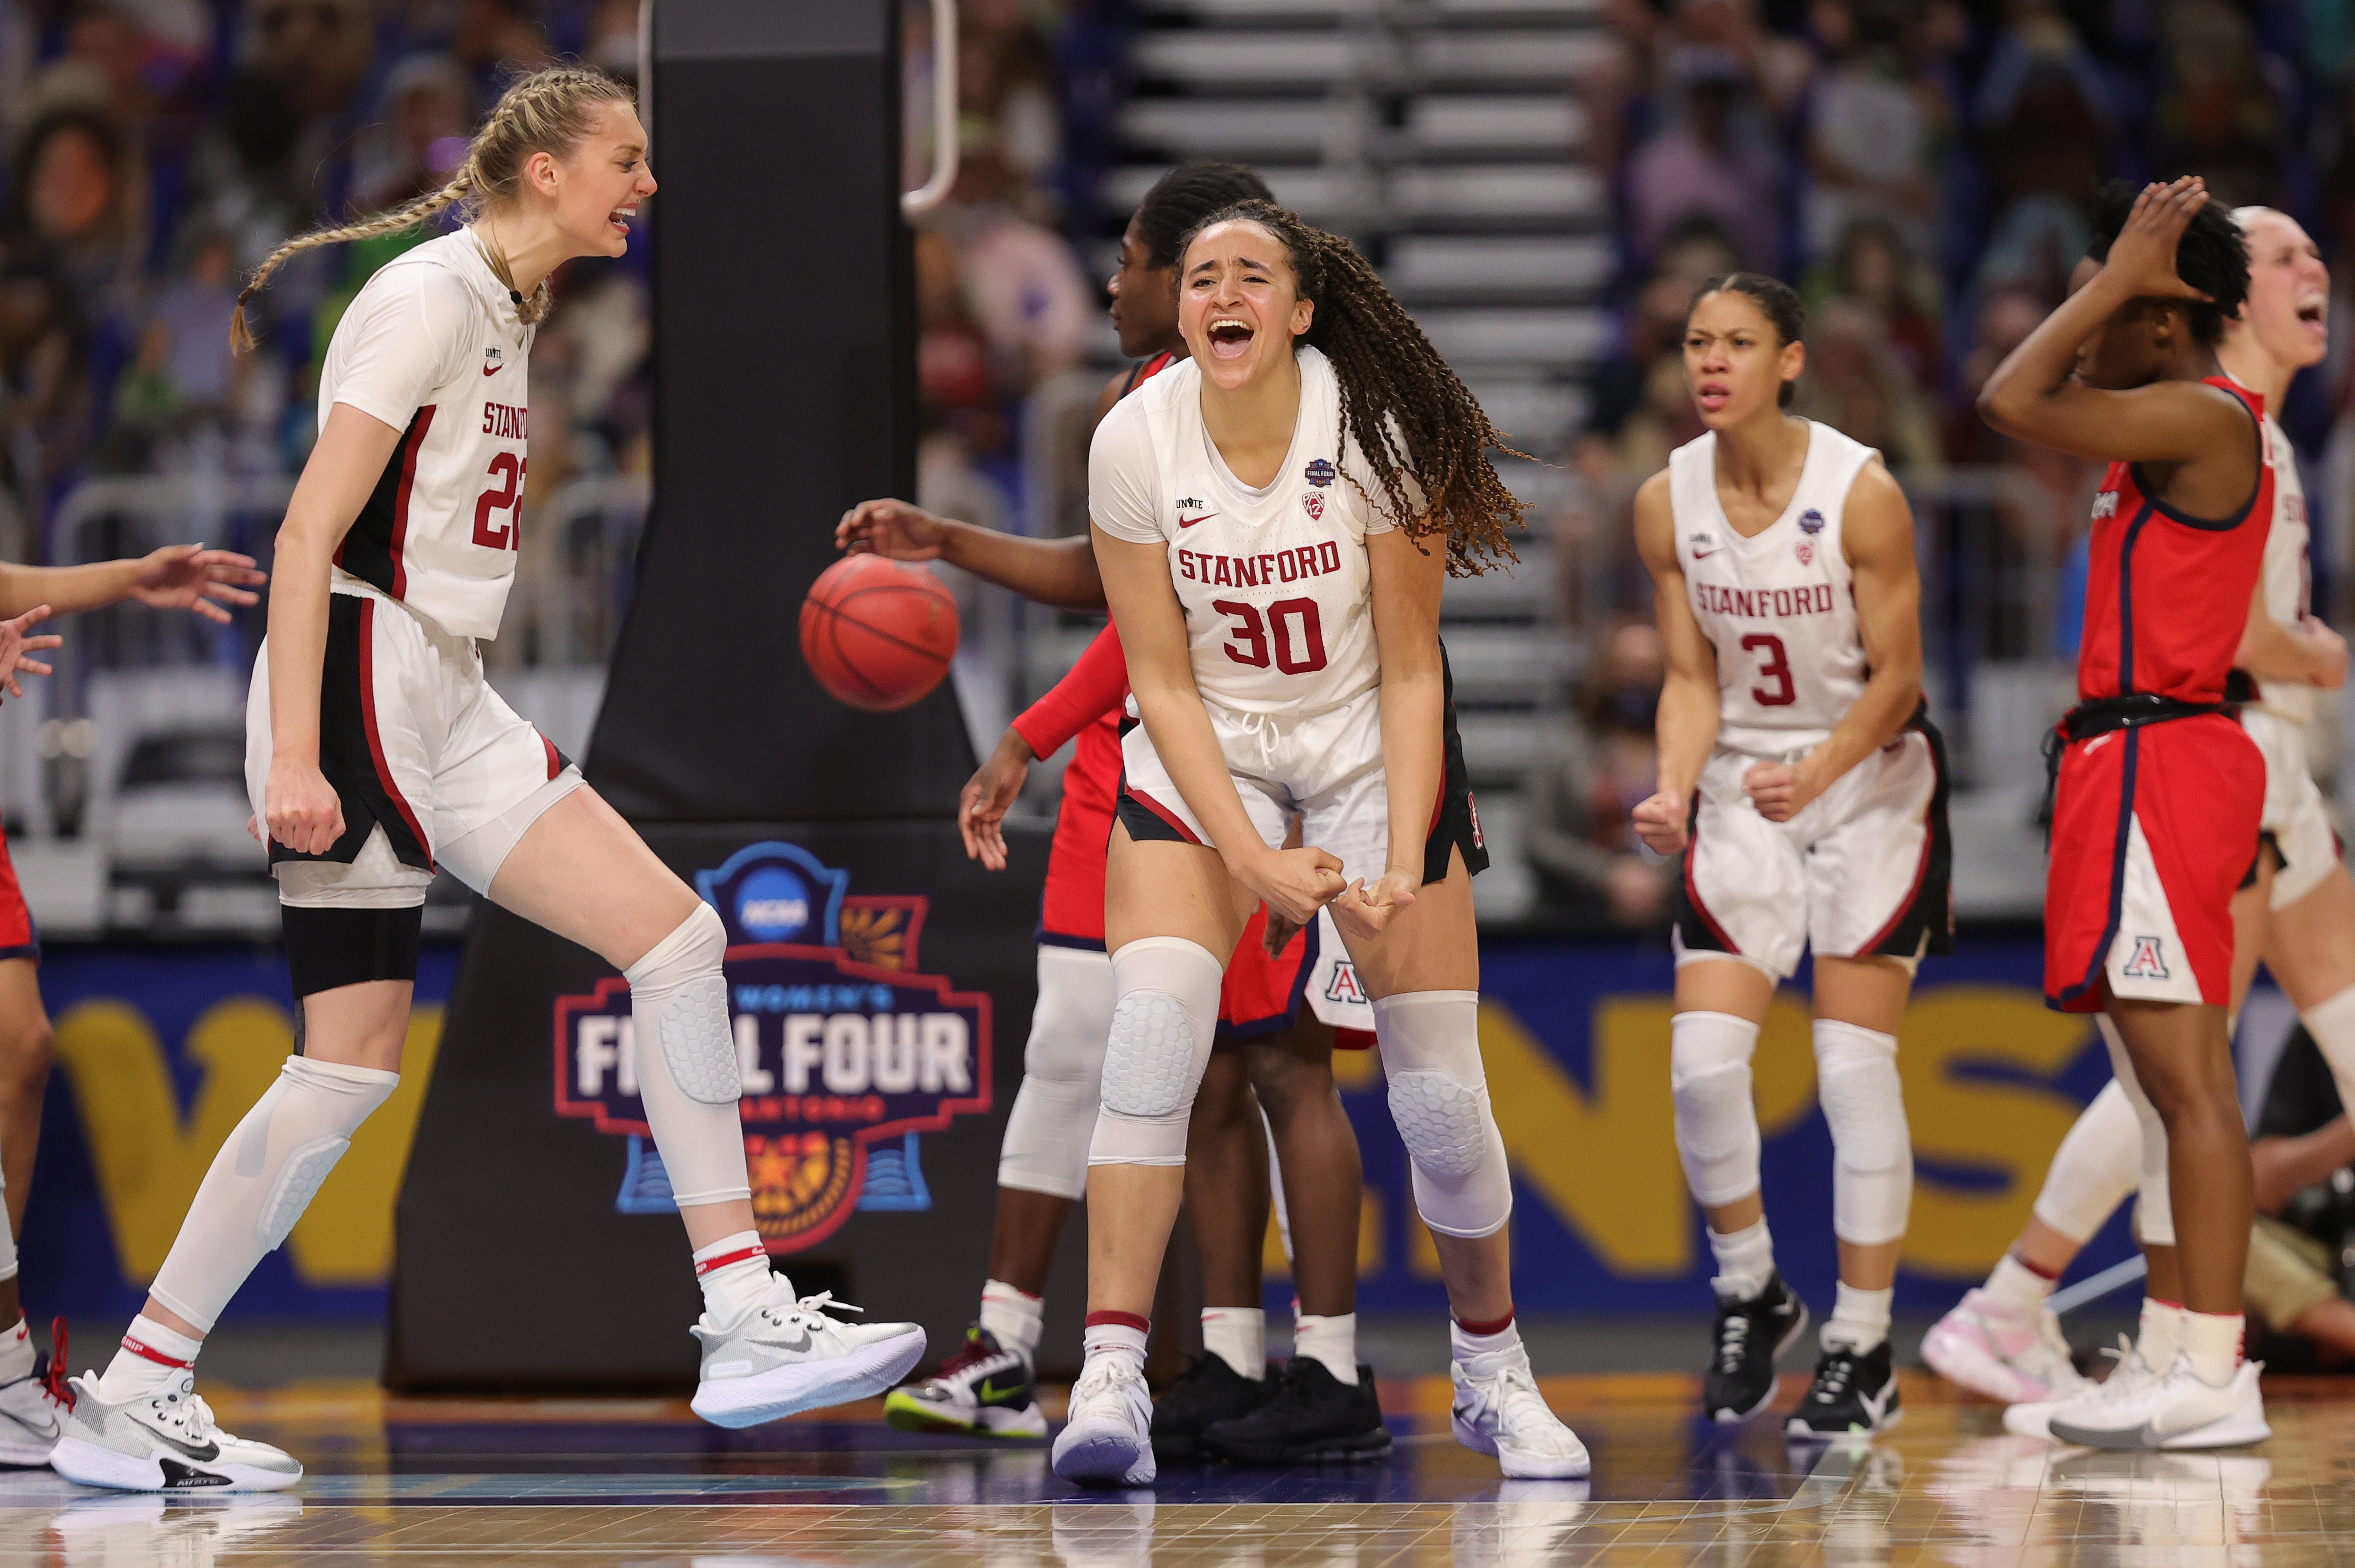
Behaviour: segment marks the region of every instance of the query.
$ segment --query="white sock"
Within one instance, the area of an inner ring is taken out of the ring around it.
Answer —
[[[1721,1234],[1711,1230],[1706,1233],[1719,1271],[1711,1285],[1721,1298],[1745,1300],[1757,1296],[1766,1286],[1775,1269],[1771,1233],[1766,1221],[1763,1218],[1741,1231]]]
[[[2180,1313],[2180,1350],[2189,1359],[2194,1374],[2210,1386],[2219,1386],[2231,1380],[2241,1362],[2244,1319],[2242,1314],[2218,1315],[2199,1313],[2185,1309]]]
[[[143,1315],[135,1317],[98,1385],[99,1399],[109,1404],[125,1403],[155,1394],[193,1364],[203,1341],[179,1333]]]
[[[1464,1362],[1481,1355],[1520,1350],[1521,1343],[1516,1321],[1509,1314],[1501,1328],[1491,1332],[1477,1333],[1467,1330],[1462,1323],[1450,1317],[1451,1346],[1454,1361]]]
[[[994,1278],[986,1282],[978,1316],[980,1326],[993,1336],[1002,1349],[1020,1355],[1026,1362],[1032,1361],[1043,1330],[1044,1299]]]
[[[1826,1350],[1843,1348],[1860,1354],[1875,1349],[1888,1338],[1894,1287],[1866,1291],[1841,1282],[1838,1285],[1835,1309],[1819,1332],[1819,1341]]]
[[[1988,1276],[1983,1289],[1996,1302],[2020,1314],[2030,1314],[2041,1310],[2053,1291],[2055,1282],[2021,1264],[2013,1254],[2007,1253]]]
[[[2355,987],[2350,987],[2314,1007],[2298,1014],[2331,1070],[2343,1104],[2355,1108]]]
[[[1241,1377],[1259,1382],[1266,1378],[1266,1341],[1265,1315],[1263,1309],[1219,1307],[1203,1308],[1199,1316],[1205,1352],[1217,1355]]]
[[[1355,1386],[1359,1381],[1355,1341],[1356,1314],[1328,1316],[1303,1315],[1296,1318],[1294,1356],[1305,1356],[1322,1364],[1337,1380],[1346,1385]]]
[[[1149,1325],[1146,1319],[1127,1313],[1092,1313],[1083,1332],[1083,1349],[1086,1359],[1091,1361],[1101,1356],[1127,1357],[1141,1374],[1144,1362]]]
[[[2171,1366],[2181,1343],[2182,1323],[2186,1313],[2180,1306],[2146,1296],[2141,1307],[2137,1348],[2146,1366],[2162,1374]]]
[[[765,1247],[756,1231],[736,1232],[695,1252],[693,1257],[707,1314],[715,1326],[727,1328],[767,1299],[773,1277]]]
[[[14,1327],[0,1336],[0,1384],[19,1381],[33,1375],[37,1356],[30,1339],[28,1323],[21,1316]]]

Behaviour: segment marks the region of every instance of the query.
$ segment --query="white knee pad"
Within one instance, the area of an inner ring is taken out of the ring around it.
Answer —
[[[2088,1241],[2138,1183],[2141,1168],[2141,1125],[2124,1085],[2114,1078],[2083,1111],[2057,1149],[2033,1208],[2036,1219],[2080,1245]]]
[[[1083,1195],[1114,1001],[1111,958],[1102,952],[1041,944],[1038,954],[1038,996],[1023,1060],[1024,1075],[1004,1130],[997,1179],[1000,1187],[1076,1200]]]
[[[1476,1239],[1497,1232],[1510,1217],[1512,1197],[1507,1152],[1493,1115],[1478,1042],[1476,991],[1424,991],[1378,999],[1371,1004],[1388,1087],[1389,1107],[1411,1159],[1415,1200],[1425,1224],[1436,1233]]]
[[[1223,966],[1209,950],[1185,938],[1152,937],[1126,944],[1111,956],[1115,998],[1103,1069],[1099,1112],[1090,1146],[1089,1163],[1183,1166],[1189,1114],[1209,1056],[1217,1020]]]
[[[2095,1014],[2095,1021],[2112,1060],[2115,1082],[2134,1111],[2140,1129],[2141,1165],[2136,1230],[2140,1241],[2153,1245],[2175,1245],[2168,1159],[2168,1144],[2163,1121],[2142,1090],[2127,1052],[2112,1019],[2105,1014]]]
[[[1704,1207],[1717,1207],[1747,1196],[1760,1188],[1760,1136],[1755,1115],[1751,1062],[1760,1030],[1757,1023],[1713,1010],[1676,1013],[1671,1019],[1671,1083],[1678,1150],[1693,1198]]]
[[[1832,1135],[1835,1153],[1834,1227],[1836,1237],[1854,1244],[1875,1245],[1901,1239],[1906,1229],[1913,1187],[1913,1165],[1893,1036],[1838,1020],[1818,1019],[1812,1025],[1820,1104]]]
[[[365,1120],[398,1086],[398,1073],[291,1056],[270,1089],[245,1116],[217,1154],[152,1289],[155,1297],[187,1321],[208,1333],[237,1288],[264,1255],[282,1244]]]
[[[677,1203],[682,1208],[751,1197],[738,1104],[742,1085],[721,965],[726,945],[726,928],[715,911],[700,901],[684,922],[624,972],[631,989],[634,1048],[642,1103]]]

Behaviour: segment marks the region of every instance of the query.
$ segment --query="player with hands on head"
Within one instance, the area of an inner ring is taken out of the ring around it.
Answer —
[[[1690,305],[1683,346],[1685,377],[1706,431],[1638,490],[1634,521],[1668,661],[1657,719],[1658,791],[1633,810],[1635,831],[1657,851],[1682,859],[1672,930],[1677,972],[1670,1061],[1678,1150],[1716,1260],[1714,1340],[1704,1382],[1705,1413],[1722,1424],[1747,1420],[1774,1399],[1776,1358],[1807,1326],[1807,1308],[1778,1273],[1763,1201],[1751,1060],[1774,990],[1813,948],[1813,1038],[1821,1102],[1832,1136],[1838,1282],[1812,1384],[1787,1425],[1799,1437],[1875,1432],[1898,1419],[1898,1386],[1888,1337],[1895,1272],[1910,1207],[1913,1165],[1897,1065],[1897,1037],[1919,960],[1952,949],[1945,754],[1922,699],[1918,580],[1910,507],[1877,453],[1831,428],[1785,411],[1805,363],[1804,309],[1794,290],[1762,274],[1737,272],[1706,282]]]
[[[2076,267],[2068,298],[2000,365],[1981,391],[1979,411],[1997,431],[2110,464],[2094,501],[2078,702],[2059,725],[2045,917],[2047,1002],[2069,1012],[2106,1012],[2114,1069],[2141,1125],[2143,1236],[2173,1245],[2181,1292],[2159,1366],[2137,1349],[2108,1381],[2053,1405],[2047,1424],[2052,1437],[2103,1447],[2209,1447],[2256,1441],[2268,1435],[2254,1365],[2243,1360],[2243,1268],[2253,1217],[2251,1166],[2226,1024],[2235,971],[2234,893],[2258,867],[2266,791],[2265,756],[2227,707],[2232,670],[2256,601],[2275,489],[2260,395],[2224,374],[2217,347],[2250,291],[2249,256],[2240,229],[2192,176],[2141,189],[2114,183],[2096,202],[2094,245]]]
[[[2234,963],[2228,1019],[2239,1008],[2260,955],[2289,997],[2341,1084],[2341,1099],[2355,1104],[2355,892],[2306,751],[2305,728],[2314,715],[2315,693],[2344,685],[2346,643],[2310,613],[2309,524],[2295,450],[2273,415],[2301,369],[2318,364],[2328,352],[2330,278],[2318,245],[2287,214],[2257,206],[2232,214],[2247,245],[2250,271],[2246,302],[2225,324],[2217,358],[2226,376],[2264,399],[2264,429],[2275,494],[2259,579],[2231,677],[2239,722],[2264,754],[2266,783],[2257,878],[2235,895]],[[2114,1078],[2086,1108],[2053,1157],[2027,1226],[1989,1275],[1923,1337],[1923,1360],[1953,1381],[2012,1405],[2005,1423],[2013,1430],[2046,1435],[2051,1406],[2085,1388],[2047,1302],[2058,1279],[2120,1202],[2137,1188],[2141,1168],[2141,1125],[2123,1084]],[[2147,1210],[2140,1237],[2148,1265],[2137,1354],[2145,1367],[2171,1363],[2180,1321],[2180,1280],[2169,1214]]]
[[[570,258],[624,254],[633,217],[655,188],[630,88],[598,70],[559,64],[517,77],[500,96],[446,185],[402,208],[293,239],[266,259],[241,295],[231,342],[250,348],[242,306],[287,260],[314,248],[413,229],[449,212],[465,220],[378,268],[338,321],[321,368],[319,432],[276,538],[276,583],[248,702],[247,783],[271,844],[294,996],[296,1052],[221,1147],[131,1329],[104,1373],[80,1376],[51,1465],[80,1483],[137,1491],[283,1488],[302,1479],[302,1465],[281,1449],[221,1432],[195,1387],[192,1363],[237,1289],[293,1228],[361,1125],[397,1087],[418,959],[421,906],[437,866],[494,902],[594,952],[629,982],[644,1111],[684,1223],[704,1302],[697,1413],[731,1428],[884,1391],[923,1353],[920,1327],[842,1324],[773,1271],[752,1216],[719,917],[484,679],[475,638],[496,635],[515,571],[525,474],[528,357],[536,325],[552,307],[551,274]],[[545,1295],[507,1309],[551,1317],[577,1309],[573,1282],[551,1278]]]
[[[1097,431],[1090,460],[1091,536],[1127,656],[1139,724],[1124,738],[1124,783],[1107,859],[1106,928],[1117,998],[1090,1158],[1090,1297],[1085,1364],[1053,1456],[1058,1475],[1090,1485],[1145,1485],[1157,1474],[1141,1369],[1156,1283],[1184,1184],[1188,1116],[1209,1055],[1221,976],[1256,905],[1301,923],[1350,892],[1336,918],[1371,1002],[1393,1113],[1412,1160],[1417,1205],[1435,1242],[1452,1307],[1455,1435],[1516,1477],[1582,1477],[1587,1452],[1543,1403],[1512,1320],[1508,1170],[1480,1063],[1471,874],[1487,863],[1455,733],[1437,617],[1444,576],[1506,559],[1521,512],[1486,454],[1501,442],[1473,399],[1359,254],[1283,208],[1253,200],[1209,218],[1182,247],[1178,319],[1191,356],[1117,404]],[[1297,816],[1303,845],[1284,848]]]

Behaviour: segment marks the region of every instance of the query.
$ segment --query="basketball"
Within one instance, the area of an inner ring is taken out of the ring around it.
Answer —
[[[946,673],[959,643],[960,628],[954,600],[946,586],[930,571],[868,552],[846,557],[819,576],[808,592],[800,618],[802,656],[821,687],[842,702],[868,711],[892,711],[911,706],[933,691]]]

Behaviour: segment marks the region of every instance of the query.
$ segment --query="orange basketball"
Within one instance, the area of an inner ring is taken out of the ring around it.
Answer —
[[[869,553],[850,554],[824,572],[811,586],[801,613],[800,639],[805,663],[821,686],[840,701],[870,712],[904,709],[932,693],[948,671],[961,633],[953,594],[931,571]]]

